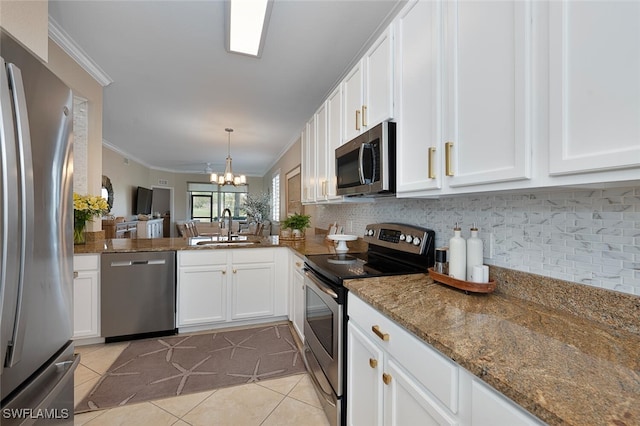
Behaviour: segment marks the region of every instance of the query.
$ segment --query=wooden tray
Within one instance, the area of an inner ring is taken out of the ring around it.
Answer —
[[[490,293],[494,291],[497,285],[495,281],[491,280],[487,283],[477,283],[463,280],[459,280],[443,274],[434,271],[433,268],[428,268],[429,275],[431,276],[434,281],[468,292],[481,293]]]

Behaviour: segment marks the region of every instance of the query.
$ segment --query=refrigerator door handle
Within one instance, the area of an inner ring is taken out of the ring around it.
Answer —
[[[27,313],[23,301],[25,278],[25,270],[26,254],[32,252],[33,230],[33,208],[34,204],[33,183],[33,173],[29,125],[24,87],[20,69],[13,64],[9,64],[7,68],[15,109],[15,115],[17,135],[19,204],[20,220],[19,238],[21,242],[20,247],[20,265],[17,302],[13,335],[7,354],[5,366],[10,367],[21,361]]]

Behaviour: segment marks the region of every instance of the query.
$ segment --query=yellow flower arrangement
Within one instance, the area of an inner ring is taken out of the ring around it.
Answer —
[[[84,232],[87,221],[92,221],[94,217],[99,217],[108,213],[109,211],[107,200],[99,196],[85,195],[87,196],[80,195],[74,192],[73,196],[74,210],[74,243],[79,244],[84,243]]]

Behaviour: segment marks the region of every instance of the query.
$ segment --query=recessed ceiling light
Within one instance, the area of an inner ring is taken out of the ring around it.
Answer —
[[[226,23],[227,29],[227,50],[231,52],[260,57],[265,38],[272,5],[272,0],[230,0],[226,1],[227,9]]]

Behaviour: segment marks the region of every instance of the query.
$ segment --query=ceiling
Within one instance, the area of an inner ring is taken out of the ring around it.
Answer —
[[[176,172],[203,173],[208,162],[214,171],[222,173],[227,152],[227,127],[235,129],[231,136],[231,150],[234,172],[262,177],[298,137],[303,125],[363,51],[373,34],[380,31],[397,8],[399,0],[275,0],[261,59],[229,53],[225,50],[224,0],[208,1],[64,1],[50,0],[49,15],[63,30],[114,82],[104,88],[103,137],[106,143],[148,167]]]

